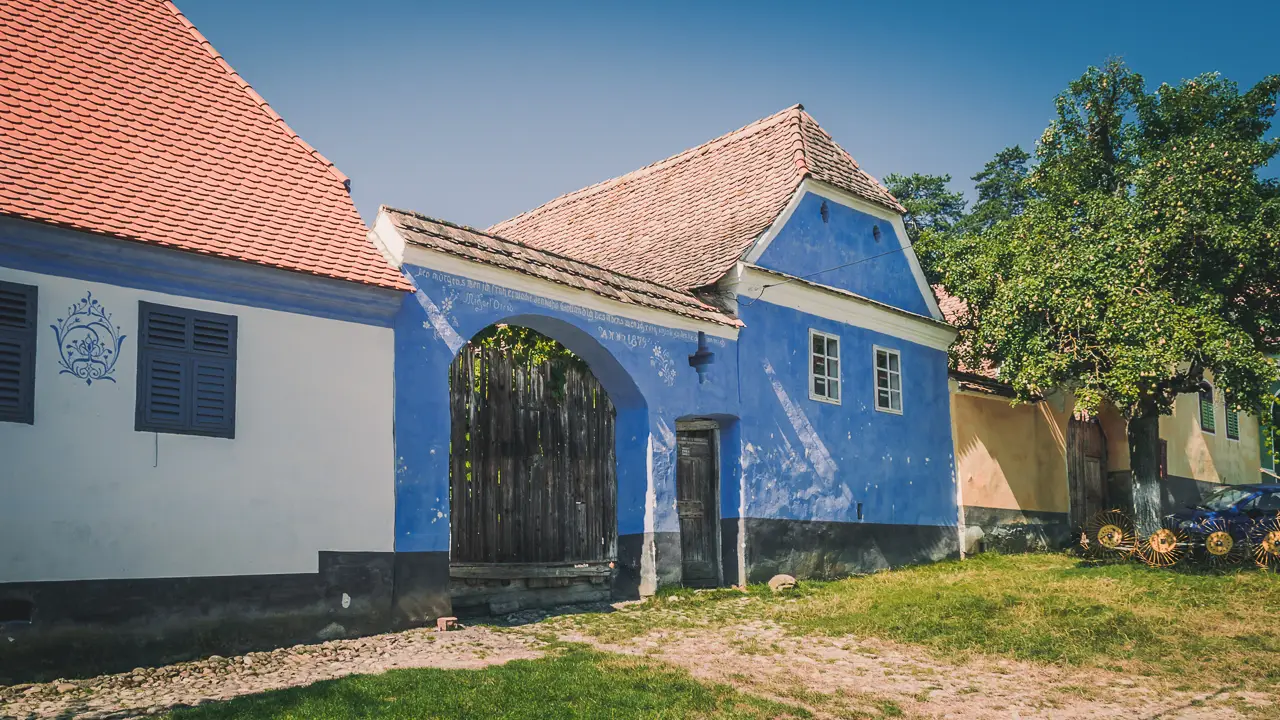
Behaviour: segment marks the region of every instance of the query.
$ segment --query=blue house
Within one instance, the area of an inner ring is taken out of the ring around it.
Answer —
[[[900,204],[797,105],[659,163],[564,196],[482,232],[383,206],[369,235],[415,286],[396,319],[396,603],[410,618],[425,619],[456,607],[485,606],[496,613],[532,604],[654,592],[660,584],[715,585],[764,581],[776,573],[824,579],[956,555],[959,545],[946,353],[955,333],[944,321],[906,237]],[[609,402],[591,400],[563,417],[603,415],[579,451],[573,443],[545,443],[558,432],[524,396],[541,381],[483,359],[470,340],[494,326],[525,326],[554,339],[583,360]],[[500,397],[510,408],[485,421],[485,405]],[[578,545],[544,540],[552,530],[577,537]],[[477,434],[488,439],[478,455],[471,444]]]

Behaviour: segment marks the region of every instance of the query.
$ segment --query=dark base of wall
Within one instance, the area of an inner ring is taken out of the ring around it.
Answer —
[[[801,579],[831,579],[901,566],[935,561],[959,555],[958,532],[956,526],[932,526],[806,521],[746,518],[747,573],[749,582],[764,582],[780,572]]]
[[[738,584],[744,580],[738,576],[739,570],[739,550],[740,540],[739,536],[740,522],[739,518],[721,518],[721,557],[723,582],[726,586]]]
[[[1064,548],[1071,544],[1074,540],[1068,514],[1064,512],[1029,511],[971,506],[965,506],[965,528],[981,528],[983,536],[972,551],[993,551],[1006,553],[1039,552]]]
[[[453,611],[459,618],[486,616],[499,616],[530,609],[547,609],[568,605],[605,602],[611,599],[610,577],[567,578],[520,578],[497,580],[486,580],[453,578],[451,588]]]
[[[1161,483],[1161,514],[1164,515],[1184,509],[1187,505],[1195,505],[1214,492],[1227,486],[1223,484],[1206,482],[1179,476],[1167,476]],[[1120,471],[1109,474],[1108,483],[1108,505],[1128,512],[1132,512],[1132,477],[1130,471]]]
[[[652,534],[654,543],[655,559],[655,570],[659,586],[670,586],[679,584],[683,581],[681,536],[679,532],[656,532]]]
[[[630,600],[639,598],[639,591],[641,580],[641,560],[644,544],[644,533],[619,535],[617,542],[617,553],[618,557],[613,589],[613,598],[620,600]]]
[[[617,571],[614,578],[612,597],[618,600],[630,600],[639,598],[642,584],[642,559],[646,537],[644,532],[618,536],[618,552]],[[654,567],[657,581],[663,585],[678,584],[681,578],[681,546],[679,533],[665,532],[652,533],[654,545]]]
[[[216,654],[224,655],[318,640],[317,634],[326,628],[345,637],[381,632],[398,625],[422,623],[449,612],[447,553],[366,553],[320,552],[318,573],[236,576],[36,582],[0,584],[0,599],[30,602],[31,622],[0,625],[0,682],[20,682],[110,672]]]
[[[393,602],[396,620],[400,624],[416,625],[431,622],[437,617],[452,615],[450,595],[449,552],[400,552],[394,554],[395,585]]]

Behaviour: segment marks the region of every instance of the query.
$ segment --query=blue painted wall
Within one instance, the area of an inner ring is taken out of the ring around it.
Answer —
[[[404,302],[396,319],[397,551],[447,551],[449,547],[448,467],[449,413],[446,377],[458,347],[495,321],[526,325],[555,338],[587,361],[617,407],[619,535],[679,532],[675,506],[676,420],[695,416],[720,420],[721,516],[787,520],[954,527],[956,515],[946,353],[760,300],[738,305],[745,326],[736,342],[707,336],[715,358],[703,383],[687,360],[697,349],[697,333],[639,322],[423,268],[405,266],[418,291]],[[808,194],[760,261],[763,266],[798,276],[893,247],[892,224],[829,201],[826,224],[819,213],[822,197]],[[929,310],[903,255],[896,253],[816,279],[925,316]],[[838,406],[809,399],[809,328],[840,336],[844,401]],[[898,350],[903,361],[903,415],[874,410],[873,344]],[[878,244],[870,235],[876,222],[885,234]],[[646,528],[646,505],[653,503],[652,525]],[[726,578],[733,582],[737,568],[725,567]]]
[[[709,348],[716,356],[702,383],[687,358],[697,351],[697,334],[627,319],[423,268],[404,267],[418,291],[404,302],[396,319],[396,430],[397,480],[396,550],[401,551],[445,551],[449,550],[448,453],[450,423],[447,388],[448,368],[461,344],[492,323],[503,322],[526,325],[551,336],[585,359],[610,395],[618,411],[617,432],[619,535],[643,533],[650,471],[654,477],[654,532],[679,532],[675,508],[675,421],[686,416],[737,416],[737,343],[708,335]]]
[[[926,525],[955,525],[957,521],[946,353],[899,339],[761,301],[739,307],[748,329],[741,336],[743,473],[747,517],[777,519],[858,522],[857,503],[863,503],[863,523]],[[839,336],[843,403],[838,405],[809,399],[809,332],[810,328]],[[874,404],[873,346],[895,349],[902,355],[903,414],[876,411]]]
[[[812,193],[806,193],[785,225],[771,242],[757,262],[759,266],[795,276],[803,277],[862,259],[888,253],[880,257],[809,277],[812,282],[842,289],[916,314],[930,316],[929,306],[914,277],[904,253],[891,251],[901,247],[893,223],[832,201],[827,201],[828,219],[824,223],[821,210],[825,198]],[[881,229],[880,241],[875,240],[873,229],[876,225]]]

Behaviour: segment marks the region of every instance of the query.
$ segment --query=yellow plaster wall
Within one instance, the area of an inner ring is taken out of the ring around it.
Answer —
[[[1065,442],[1068,413],[1057,409],[1050,401],[1012,407],[1006,398],[953,391],[951,400],[956,439],[957,476],[961,486],[963,505],[1005,509],[1068,512],[1068,490],[1066,477]]]
[[[1178,397],[1173,414],[1160,418],[1160,435],[1168,445],[1168,471],[1170,475],[1191,478],[1199,481],[1230,484],[1256,483],[1260,475],[1259,424],[1256,418],[1245,414],[1239,416],[1240,439],[1236,440],[1226,438],[1226,411],[1221,393],[1215,393],[1214,405],[1216,432],[1212,434],[1201,431],[1199,420],[1199,397],[1195,394],[1185,394]]]
[[[1216,435],[1200,431],[1198,394],[1184,394],[1175,401],[1174,414],[1160,418],[1160,437],[1166,441],[1168,448],[1168,474],[1206,482],[1235,484],[1253,483],[1260,473],[1259,424],[1256,418],[1242,413],[1239,419],[1240,437],[1239,441],[1226,439],[1226,412],[1220,393],[1215,393]],[[1099,420],[1107,439],[1109,472],[1130,470],[1126,421],[1112,406],[1105,406],[1099,414]]]

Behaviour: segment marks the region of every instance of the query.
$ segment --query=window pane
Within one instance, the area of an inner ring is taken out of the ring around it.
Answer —
[[[826,396],[826,380],[822,377],[814,377],[814,393],[818,396]]]
[[[877,368],[887,369],[888,365],[887,354],[883,351],[876,351],[876,360]]]
[[[829,395],[830,399],[837,400],[840,398],[839,391],[839,382],[836,380],[829,380]]]
[[[899,356],[896,354],[889,354],[888,356],[889,368],[891,371],[898,372],[899,370]]]
[[[812,341],[813,353],[821,355],[825,353],[824,337],[816,334],[812,336]]]
[[[886,408],[890,407],[889,392],[885,389],[879,389],[877,393],[877,407]]]
[[[888,388],[888,372],[885,370],[877,370],[876,375],[878,388]]]
[[[892,409],[896,411],[901,411],[901,393],[892,393],[891,395]]]
[[[827,375],[834,378],[839,378],[839,360],[834,358],[827,361]]]
[[[833,337],[827,338],[826,347],[826,354],[832,358],[838,357],[839,352],[838,345],[838,339]]]
[[[898,392],[901,390],[900,385],[900,375],[896,374],[891,374],[889,377],[889,386],[892,391]]]
[[[813,358],[813,373],[817,376],[822,376],[826,374],[825,371],[826,362],[824,357],[820,355],[815,355]]]

